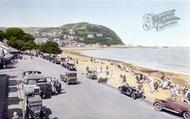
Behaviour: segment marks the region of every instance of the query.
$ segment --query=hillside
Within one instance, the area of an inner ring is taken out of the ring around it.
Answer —
[[[61,26],[61,28],[65,30],[62,31],[68,31],[72,29],[73,33],[76,35],[80,36],[80,37],[85,39],[83,40],[79,40],[77,41],[82,42],[86,44],[94,44],[99,43],[101,45],[110,45],[123,44],[121,40],[117,35],[115,32],[108,28],[104,26],[100,25],[91,24],[86,22],[80,22],[82,23],[68,24]]]
[[[114,45],[122,45],[123,43],[117,34],[109,28],[101,25],[91,24],[87,22],[79,22],[81,23],[76,23],[68,24],[58,27],[27,27],[21,28],[26,32],[30,33],[36,38],[46,38],[50,40],[55,40],[56,42],[61,41],[62,44],[67,45],[84,45],[88,44],[107,45],[107,46]]]

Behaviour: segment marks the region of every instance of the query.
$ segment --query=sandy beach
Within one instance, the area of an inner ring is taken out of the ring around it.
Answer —
[[[124,84],[121,79],[120,75],[125,75],[127,80],[127,83],[132,86],[138,86],[138,84],[134,75],[129,72],[128,72],[121,70],[117,67],[111,64],[112,61],[106,59],[96,58],[96,60],[95,62],[91,62],[90,59],[90,57],[83,55],[76,51],[80,49],[63,48],[63,53],[60,55],[63,57],[68,56],[73,58],[74,59],[78,59],[77,69],[80,73],[85,75],[86,73],[86,67],[92,68],[98,71],[98,76],[101,77],[108,77],[109,80],[108,80],[107,84],[113,87],[117,88],[122,85],[124,85]],[[155,80],[160,81],[161,76],[163,76],[163,72],[164,73],[166,77],[170,78],[170,79],[173,83],[178,84],[182,89],[182,87],[186,87],[190,88],[190,80],[188,80],[190,77],[190,75],[176,73],[160,71],[158,70],[154,70],[146,68],[135,66],[131,64],[125,63],[128,61],[124,62],[118,61],[114,61],[127,67],[127,68],[136,72],[142,73],[147,75]],[[157,98],[162,99],[171,98],[171,94],[170,90],[166,89],[159,88],[156,92],[153,93],[149,90],[151,90],[150,84],[146,83],[143,83],[143,88],[147,99],[153,100]],[[106,75],[106,67],[109,67],[109,69],[108,69],[110,73],[109,75]],[[178,94],[178,100],[181,100],[183,96],[181,95],[183,94]],[[100,67],[102,67],[102,71],[100,71]],[[96,49],[94,48],[93,48],[94,50]],[[81,49],[84,50],[86,49]]]

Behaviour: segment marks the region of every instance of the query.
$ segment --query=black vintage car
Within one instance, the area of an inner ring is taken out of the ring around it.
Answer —
[[[67,62],[63,61],[65,62],[62,62],[61,66],[62,64],[62,67],[66,68],[67,66]]]
[[[61,64],[61,62],[58,58],[54,58],[52,61],[52,63],[59,64]]]
[[[86,74],[87,78],[94,80],[97,80],[98,79],[97,72],[96,70],[88,70]]]
[[[124,86],[120,86],[119,89],[120,93],[125,94],[132,97],[134,99],[141,98],[145,98],[144,93],[143,91],[139,90],[134,87],[126,86],[128,85],[122,85]]]
[[[74,63],[72,63],[68,62],[66,68],[68,69],[66,70],[72,71],[76,71],[76,67]]]
[[[51,98],[51,96],[53,92],[52,93],[52,88],[51,84],[47,83],[45,84],[38,84],[38,85],[40,88],[40,95],[42,98],[43,99],[47,98]]]
[[[46,115],[46,110],[44,106],[42,106],[42,101],[40,96],[38,95],[33,95],[35,96],[28,97],[27,101],[26,110],[26,118],[29,119],[38,119],[47,118]]]

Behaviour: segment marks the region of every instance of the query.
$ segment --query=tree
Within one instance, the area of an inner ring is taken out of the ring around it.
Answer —
[[[57,43],[52,41],[49,41],[45,43],[40,45],[39,48],[40,51],[44,53],[56,54],[60,54],[62,52]]]
[[[20,40],[17,40],[13,38],[7,41],[7,43],[8,45],[14,48],[21,50],[24,44],[24,42]]]
[[[27,41],[29,42],[24,42],[21,50],[24,50],[22,51],[27,50],[31,50],[36,48],[36,44],[32,41]]]
[[[17,40],[21,40],[23,37],[24,33],[22,29],[18,28],[10,27],[12,28],[7,28],[6,31],[6,35],[5,35],[7,40],[16,39]]]
[[[7,44],[12,47],[23,51],[27,50],[31,50],[35,48],[36,48],[36,44],[34,42],[34,38],[31,34],[27,33],[23,33],[25,32],[21,29],[19,28],[17,28],[11,27],[13,28],[9,28],[6,30],[6,34],[5,34],[7,41],[8,39]]]
[[[0,41],[3,41],[5,37],[5,33],[4,32],[0,30]]]
[[[23,37],[22,35],[22,39],[24,42],[33,41],[34,41],[34,37],[30,34],[28,33],[24,33]]]

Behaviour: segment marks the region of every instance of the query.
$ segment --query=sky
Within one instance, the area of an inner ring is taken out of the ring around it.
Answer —
[[[167,0],[169,1],[161,0],[137,0],[139,1],[131,0],[0,0],[0,26],[17,27],[55,27],[63,25],[68,23],[85,22],[107,26],[117,33],[124,43],[129,44],[150,46],[154,45],[161,46],[190,46],[190,0],[183,1],[181,0]],[[143,16],[150,13],[158,14],[175,8],[175,15],[180,18],[177,24],[173,26],[167,27],[163,30],[157,31],[154,29],[146,31],[142,27],[144,23]]]

